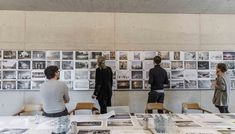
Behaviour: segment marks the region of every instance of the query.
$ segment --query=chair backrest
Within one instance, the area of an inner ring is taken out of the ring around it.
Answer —
[[[40,111],[42,111],[42,105],[40,104],[28,104],[24,106],[23,111],[26,112]]]
[[[182,106],[183,108],[190,109],[200,109],[200,107],[198,103],[183,103]]]
[[[74,109],[79,110],[91,110],[95,107],[94,103],[88,102],[81,102],[76,104],[76,108]]]
[[[164,109],[163,104],[164,103],[147,103],[146,108],[146,110],[160,110]]]
[[[111,107],[107,107],[107,112],[109,112],[113,110],[116,112],[114,113],[130,113],[130,109],[129,106],[109,106]]]

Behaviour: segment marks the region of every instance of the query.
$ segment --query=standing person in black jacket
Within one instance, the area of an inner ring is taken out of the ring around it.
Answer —
[[[166,70],[161,67],[160,65],[161,61],[161,57],[159,56],[155,56],[154,59],[155,67],[151,69],[150,68],[149,75],[149,84],[151,84],[151,90],[148,94],[148,103],[156,103],[154,102],[163,103],[164,101],[164,84],[169,84],[169,80],[168,79]],[[158,113],[163,113],[163,111],[162,110],[158,110]],[[148,110],[148,113],[152,113],[152,110]]]
[[[100,106],[100,113],[102,114],[107,113],[107,106],[111,106],[112,88],[113,80],[113,76],[112,69],[109,67],[105,65],[105,57],[101,56],[99,56],[97,60],[98,68],[96,69],[95,84],[95,90],[92,96],[93,100],[95,97],[98,101]]]

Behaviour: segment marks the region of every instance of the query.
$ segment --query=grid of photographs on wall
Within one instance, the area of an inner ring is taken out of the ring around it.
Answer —
[[[228,68],[228,72],[231,78],[231,85],[232,89],[235,89],[235,52],[211,51],[62,51],[52,50],[54,51],[30,50],[25,51],[19,50],[0,50],[0,90],[38,90],[41,84],[45,82],[44,70],[47,66],[54,65],[58,66],[60,70],[60,80],[65,82],[71,90],[93,90],[95,87],[95,71],[97,67],[96,58],[102,55],[106,57],[106,65],[112,68],[114,81],[113,84],[113,89],[124,90],[140,90],[149,89],[148,78],[149,80],[149,70],[154,67],[153,58],[154,56],[158,55],[162,57],[162,61],[161,65],[167,72],[170,83],[168,87],[170,89],[211,89],[216,76],[215,73],[216,65],[221,62],[225,63]]]

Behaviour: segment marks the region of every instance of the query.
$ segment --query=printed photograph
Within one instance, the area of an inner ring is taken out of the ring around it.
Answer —
[[[33,51],[33,59],[36,60],[34,59],[41,60],[45,60],[46,56],[46,52],[44,51]]]
[[[31,61],[18,61],[18,69],[31,69]]]
[[[133,89],[143,89],[143,81],[131,81],[132,86],[131,84],[132,88]]]
[[[223,52],[223,60],[235,60],[235,52]]]
[[[27,90],[31,89],[31,81],[17,81],[17,89],[23,89]]]
[[[89,89],[95,89],[95,81],[93,80],[91,81],[90,79],[89,84]]]
[[[96,69],[98,67],[97,62],[98,61],[90,61],[90,67],[88,68],[92,69]]]
[[[170,60],[170,52],[168,51],[161,51],[157,54],[163,59],[161,60]]]
[[[49,66],[53,66],[51,65],[56,66],[60,69],[60,61],[47,61],[47,68]]]
[[[32,88],[30,89],[35,90],[39,90],[42,83],[43,85],[44,81],[42,80],[38,80],[40,81],[32,81],[31,86],[32,84]]]
[[[17,61],[15,60],[3,60],[2,63],[2,68],[5,69],[16,69]]]
[[[111,131],[109,130],[79,130],[78,134],[111,134]]]
[[[209,60],[209,52],[201,51],[199,51],[198,54],[198,60]]]
[[[176,70],[183,69],[183,61],[171,61],[171,68],[172,70]]]
[[[46,51],[46,59],[49,60],[60,60],[60,51]]]
[[[3,90],[7,90],[16,89],[16,81],[2,81],[2,88]]]
[[[72,51],[62,51],[62,60],[73,60],[74,58],[74,52]]]
[[[96,71],[89,71],[90,80],[91,79],[95,79]]]
[[[1,134],[21,134],[25,133],[28,129],[19,129],[21,128],[17,129],[11,128],[13,129],[9,128],[9,129],[5,129],[1,130],[0,131]]]
[[[74,90],[88,90],[89,86],[89,81],[87,80],[77,80],[75,81],[74,82]]]
[[[18,51],[18,59],[31,59],[31,51]]]
[[[210,60],[223,60],[223,52],[221,51],[211,51],[209,52]]]
[[[198,70],[209,70],[209,61],[198,61]]]
[[[119,61],[119,69],[122,70],[127,70],[128,68],[128,61]]]
[[[184,61],[184,68],[187,69],[197,69],[197,62],[195,61]]]
[[[3,73],[3,79],[16,79],[16,71],[14,71],[4,70]]]
[[[227,69],[235,69],[235,62],[233,61],[224,61],[225,65],[226,63]]]
[[[198,78],[197,75],[197,70],[184,70],[184,78],[187,80],[194,80]]]
[[[115,60],[116,58],[116,52],[114,51],[110,51],[110,60]]]
[[[100,121],[88,121],[84,122],[77,122],[77,126],[101,126],[102,122]]]
[[[118,80],[117,83],[117,89],[130,89],[130,84],[128,80]]]
[[[184,77],[184,75],[183,70],[178,70],[180,71],[171,71],[171,79],[183,79]]]
[[[191,60],[196,60],[196,52],[184,52],[184,60],[188,60],[193,61]]]
[[[116,76],[117,74],[117,79],[120,80],[129,80],[131,75],[131,72],[126,70],[118,70]]]
[[[223,61],[210,61],[210,69],[212,70],[216,70],[216,67],[218,63],[223,63]]]
[[[184,57],[183,52],[179,51],[174,51],[175,52],[172,52],[173,56],[174,57],[169,59],[176,60],[183,60]]]
[[[73,70],[74,68],[74,62],[72,61],[62,61],[62,69],[65,70]]]
[[[119,60],[128,60],[128,51],[118,51],[119,53]]]
[[[197,80],[185,80],[184,83],[185,85],[185,89],[197,89]]]
[[[139,113],[135,113],[136,118],[145,118],[143,117],[152,118],[154,117],[150,114],[145,114]]]
[[[198,71],[198,78],[210,78],[210,72],[208,71]]]
[[[116,114],[108,118],[111,119],[131,119],[130,114],[128,113],[116,113]]]
[[[31,79],[31,71],[18,71],[18,79]]]
[[[73,80],[71,79],[75,77],[71,77],[74,76],[73,73],[73,71],[68,70],[64,70],[60,72],[60,76],[62,80]]]
[[[89,65],[88,61],[75,61],[75,69],[88,69],[88,63]]]
[[[142,51],[131,51],[130,54],[130,60],[142,60],[143,58],[142,57],[142,53],[143,55]]]
[[[171,62],[169,61],[162,61],[160,64],[161,67],[165,69],[171,69]]]
[[[131,68],[134,70],[139,70],[143,69],[142,61],[131,61]]]
[[[147,60],[148,61],[143,61],[143,69],[149,71],[152,67],[153,69],[154,65],[153,61]]]
[[[227,72],[228,74],[231,78],[235,78],[235,70],[228,70]]]
[[[32,69],[45,69],[45,61],[32,61]]]
[[[184,81],[182,80],[171,80],[171,88],[176,89],[184,89]]]
[[[81,79],[88,79],[88,71],[85,71],[75,70],[75,78],[76,80]]]
[[[100,56],[102,56],[102,52],[91,52],[91,56],[90,59],[96,59]]]
[[[16,51],[3,51],[3,59],[16,59]]]
[[[211,87],[211,81],[209,80],[198,80],[198,88],[205,89],[210,89]]]
[[[147,60],[153,60],[153,58],[157,55],[155,51],[144,51],[144,59]]]
[[[102,56],[104,56],[106,60],[110,60],[110,52],[108,51],[103,51],[102,54]]]
[[[107,126],[113,127],[116,126],[133,126],[132,121],[130,120],[108,120],[107,122]]]
[[[78,60],[88,60],[88,51],[76,51],[75,55],[75,59]]]
[[[32,70],[32,79],[37,80],[45,80],[46,76],[45,78],[44,70]]]
[[[116,61],[114,60],[110,61],[112,60],[108,60],[106,61],[105,62],[106,66],[109,66],[112,70],[112,71],[116,70]]]
[[[143,79],[143,72],[141,71],[131,71],[132,80],[133,79]]]

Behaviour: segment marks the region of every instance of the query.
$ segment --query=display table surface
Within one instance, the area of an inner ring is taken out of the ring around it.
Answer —
[[[99,134],[133,134],[153,134],[151,133],[157,134],[154,128],[154,122],[153,117],[160,114],[151,114],[149,120],[148,125],[150,129],[147,130],[143,129],[143,114],[138,113],[129,117],[130,118],[123,116],[117,116],[117,118],[107,119],[101,115],[80,115],[70,116],[70,121],[75,121],[79,123],[78,130],[84,132],[80,134],[92,134],[94,130],[104,130],[103,133],[99,131]],[[175,134],[179,133],[180,134],[235,134],[235,113],[228,114],[173,114],[172,118],[176,127],[174,127]],[[55,122],[59,119],[55,118],[48,118],[40,116],[39,120],[35,121],[35,116],[0,116],[0,134],[8,133],[5,131],[16,131],[20,132],[19,134],[23,133],[28,134],[51,134],[53,127],[55,127]],[[170,115],[164,114],[163,117],[167,117]],[[107,130],[107,132],[104,131]]]

